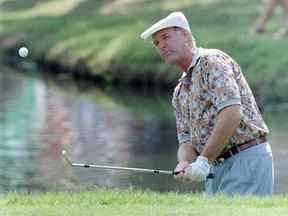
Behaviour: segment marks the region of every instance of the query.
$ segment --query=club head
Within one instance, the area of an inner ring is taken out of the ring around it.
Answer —
[[[62,150],[62,152],[61,152],[64,159],[72,166],[73,165],[71,161],[68,157],[66,151],[67,150]]]

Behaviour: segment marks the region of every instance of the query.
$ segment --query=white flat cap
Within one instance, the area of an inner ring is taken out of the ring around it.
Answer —
[[[140,37],[144,40],[146,40],[150,38],[153,34],[165,28],[172,27],[177,27],[182,28],[190,32],[191,32],[188,21],[182,12],[173,12],[166,17],[160,20],[156,23],[154,24],[143,32]]]

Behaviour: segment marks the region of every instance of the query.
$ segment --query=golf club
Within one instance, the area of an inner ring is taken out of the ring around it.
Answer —
[[[176,175],[183,171],[176,171],[178,172],[173,171],[163,170],[158,170],[139,168],[135,168],[127,167],[115,166],[97,165],[93,164],[75,163],[70,160],[65,150],[63,150],[62,153],[62,155],[64,158],[68,163],[69,164],[74,167],[94,168],[105,169],[111,169],[120,170],[133,171],[143,173],[156,174],[173,175],[171,176]],[[215,174],[211,173],[206,177],[209,178],[213,178]]]

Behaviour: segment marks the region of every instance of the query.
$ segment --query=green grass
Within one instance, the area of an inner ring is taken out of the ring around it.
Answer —
[[[188,0],[178,0],[177,2],[170,0],[158,0],[134,1],[124,4],[129,1],[116,1],[123,4],[113,4],[112,0],[83,1],[70,10],[57,12],[57,7],[50,7],[46,4],[54,1],[42,0],[35,4],[36,0],[27,0],[24,4],[14,0],[6,0],[2,5],[0,21],[0,37],[14,37],[21,32],[25,34],[23,42],[29,47],[32,59],[37,60],[41,59],[48,63],[56,63],[71,69],[77,67],[80,58],[86,64],[92,74],[96,74],[108,81],[119,80],[125,84],[134,80],[151,80],[156,83],[174,84],[179,76],[178,68],[166,65],[158,56],[151,45],[140,40],[139,35],[147,27],[173,10],[182,10],[190,21],[192,30],[200,46],[210,48],[217,48],[226,52],[238,61],[242,68],[253,89],[263,96],[266,102],[276,102],[285,99],[288,88],[287,58],[285,54],[288,48],[287,38],[280,40],[272,40],[271,33],[276,30],[284,11],[278,11],[269,24],[267,33],[263,35],[252,36],[248,33],[254,24],[261,10],[261,4],[259,0]],[[66,5],[68,9],[70,1],[61,0]]]
[[[241,197],[236,197],[232,198],[221,196],[213,198],[208,198],[203,195],[168,193],[160,193],[148,191],[126,190],[97,189],[87,192],[61,193],[50,193],[34,195],[16,194],[10,194],[0,200],[0,214],[3,215],[67,215],[71,216],[76,215],[136,215],[140,216],[153,215],[194,215],[209,216],[217,214],[223,216],[238,216],[248,215],[259,216],[274,215],[276,216],[287,215],[288,209],[288,200],[287,196],[276,196],[272,198]]]

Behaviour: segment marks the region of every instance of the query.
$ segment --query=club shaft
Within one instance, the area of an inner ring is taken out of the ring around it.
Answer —
[[[114,166],[100,165],[90,164],[78,163],[74,163],[70,160],[66,154],[66,151],[62,152],[62,154],[65,159],[71,166],[76,167],[92,168],[105,169],[123,170],[126,171],[133,171],[143,173],[155,174],[174,175],[181,173],[181,171],[176,171],[178,172],[173,171],[161,170],[157,170],[141,168],[134,168],[130,167]],[[212,173],[211,173],[207,176],[207,180],[209,178],[214,178],[214,174]]]
[[[157,174],[172,175],[176,175],[180,173],[181,172],[177,172],[165,170],[155,170],[151,169],[137,168],[128,167],[112,166],[98,165],[90,164],[72,163],[72,166],[79,167],[90,168],[107,169],[123,170],[128,171],[133,171],[143,173]],[[207,177],[207,179],[212,178],[210,179],[214,178],[214,174],[210,173]]]
[[[100,165],[88,164],[76,163],[72,163],[72,166],[78,167],[91,168],[107,169],[122,170],[129,171],[133,171],[145,173],[158,174],[162,174],[173,175],[174,173],[173,171],[161,170],[146,169],[142,168],[123,167],[119,166],[110,166]]]

